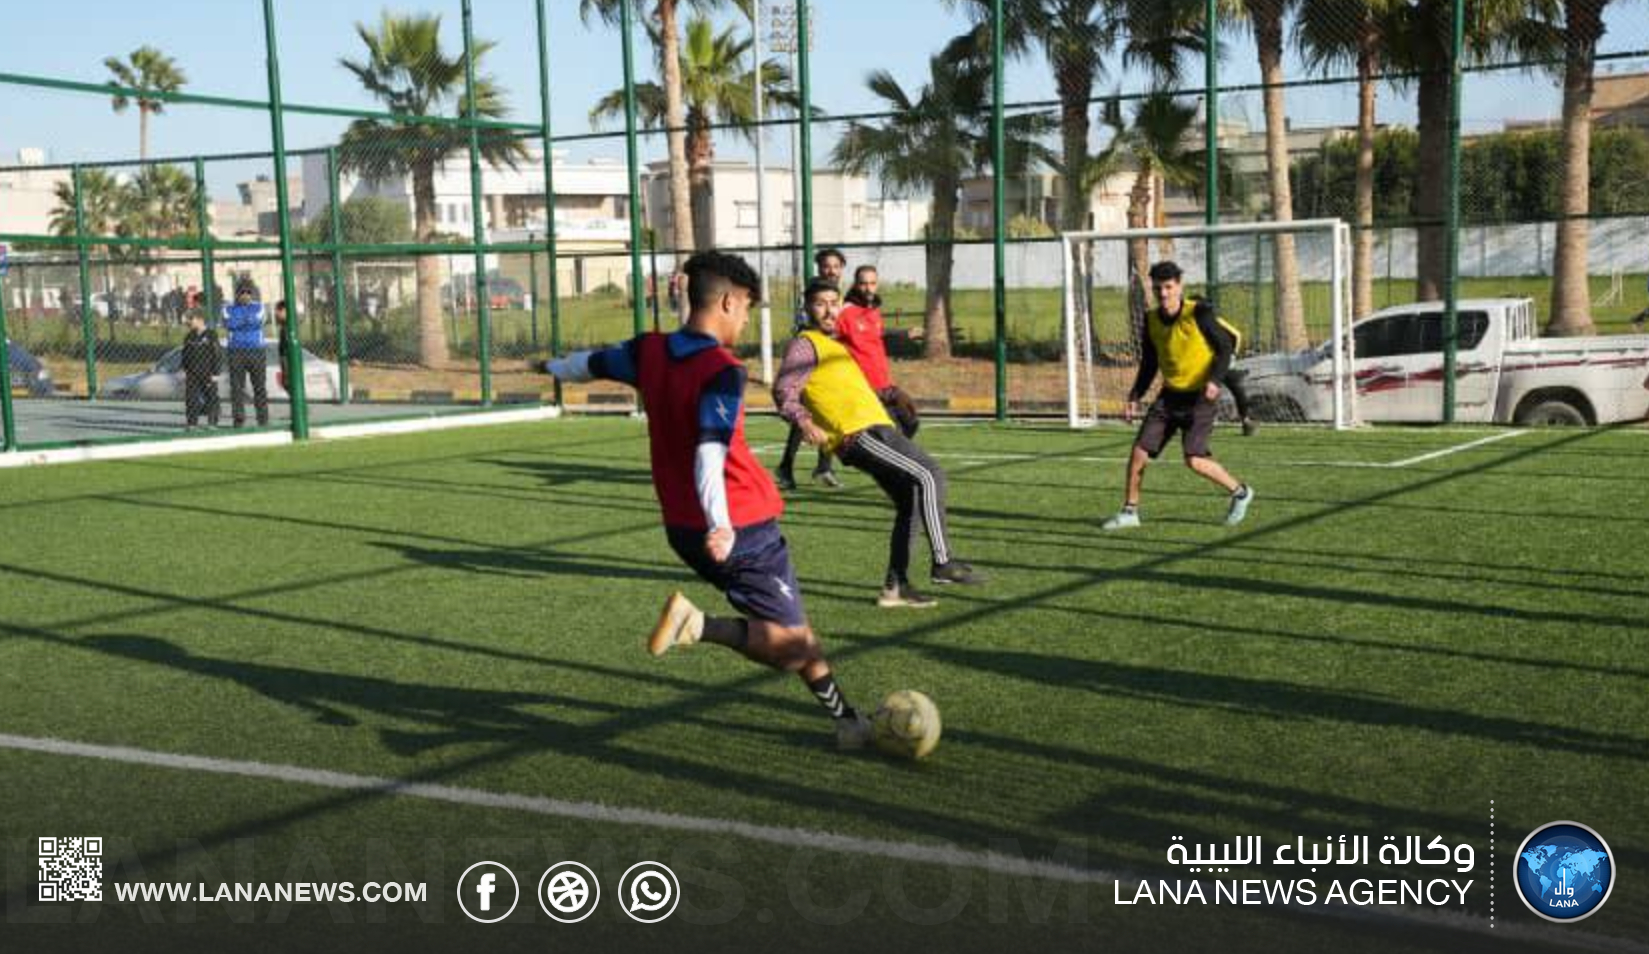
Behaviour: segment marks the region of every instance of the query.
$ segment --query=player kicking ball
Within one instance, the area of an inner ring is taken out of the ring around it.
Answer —
[[[1165,260],[1152,266],[1149,275],[1158,306],[1147,314],[1139,368],[1125,407],[1125,419],[1131,423],[1139,414],[1140,402],[1160,371],[1164,383],[1146,414],[1132,449],[1127,475],[1124,505],[1121,511],[1104,521],[1102,530],[1115,531],[1140,527],[1139,503],[1144,472],[1176,432],[1181,432],[1184,461],[1191,470],[1230,493],[1225,525],[1241,524],[1255,495],[1250,486],[1235,479],[1213,458],[1209,446],[1222,381],[1229,370],[1234,341],[1220,324],[1210,301],[1184,298],[1180,267]]]
[[[778,521],[784,506],[772,479],[751,453],[744,436],[745,366],[728,350],[748,323],[751,304],[760,298],[760,279],[742,258],[709,250],[686,262],[690,315],[677,332],[644,334],[613,348],[575,354],[549,362],[546,369],[566,383],[601,378],[637,388],[647,412],[653,482],[670,546],[684,563],[724,594],[738,616],[710,617],[678,591],[669,597],[647,644],[654,657],[701,641],[724,646],[761,665],[798,674],[833,720],[839,749],[860,749],[872,738],[870,722],[847,703],[804,612],[799,584]]]

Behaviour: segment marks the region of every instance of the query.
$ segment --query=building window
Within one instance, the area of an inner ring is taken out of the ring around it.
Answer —
[[[851,204],[850,215],[850,227],[854,229],[861,229],[864,227],[865,215],[865,208],[863,204],[857,203]]]
[[[787,230],[794,231],[795,227],[795,205],[791,202],[785,202],[782,209],[781,227]]]
[[[736,210],[736,224],[738,228],[755,228],[759,227],[758,208],[757,202],[736,202],[735,206]]]

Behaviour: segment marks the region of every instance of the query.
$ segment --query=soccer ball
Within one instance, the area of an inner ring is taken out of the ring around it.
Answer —
[[[934,702],[923,693],[912,690],[900,690],[890,694],[881,702],[872,718],[874,740],[878,749],[887,755],[916,759],[924,758],[935,749],[940,739],[941,731],[940,713]]]

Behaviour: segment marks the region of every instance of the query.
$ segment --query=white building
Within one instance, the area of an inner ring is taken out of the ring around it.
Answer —
[[[17,168],[0,173],[0,231],[23,234],[49,234],[52,211],[57,207],[56,190],[60,184],[69,184],[73,174],[67,169],[39,169],[46,161],[45,150],[25,146],[17,152]]]
[[[927,203],[919,200],[890,200],[871,198],[869,179],[828,168],[812,169],[812,213],[815,245],[905,241],[918,238],[927,221]],[[755,248],[759,245],[757,179],[754,163],[741,160],[717,160],[711,165],[708,233],[715,248]],[[789,166],[767,166],[765,171],[766,241],[768,246],[798,245],[795,180]],[[660,238],[661,243],[668,243],[672,230],[668,165],[663,161],[649,164],[644,181],[644,221]]]
[[[602,223],[628,223],[628,186],[624,163],[608,159],[594,159],[582,164],[567,163],[565,151],[552,151],[558,229],[612,230]],[[545,218],[543,153],[540,147],[527,145],[528,153],[515,167],[484,165],[481,182],[486,241],[497,241],[496,234],[505,230],[544,230]],[[436,215],[438,231],[468,237],[472,234],[472,202],[470,173],[466,154],[458,152],[437,168],[435,177]],[[376,197],[398,202],[406,207],[409,225],[414,220],[413,187],[410,175],[380,180],[367,180],[353,173],[340,173],[340,189],[346,202],[353,198]],[[304,196],[301,222],[326,215],[331,199],[325,156],[316,154],[303,157]]]

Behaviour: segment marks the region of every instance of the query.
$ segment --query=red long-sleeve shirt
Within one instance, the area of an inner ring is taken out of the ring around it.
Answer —
[[[849,303],[843,307],[838,317],[836,337],[847,349],[860,367],[873,390],[880,393],[893,385],[884,338],[884,320],[879,308]]]

